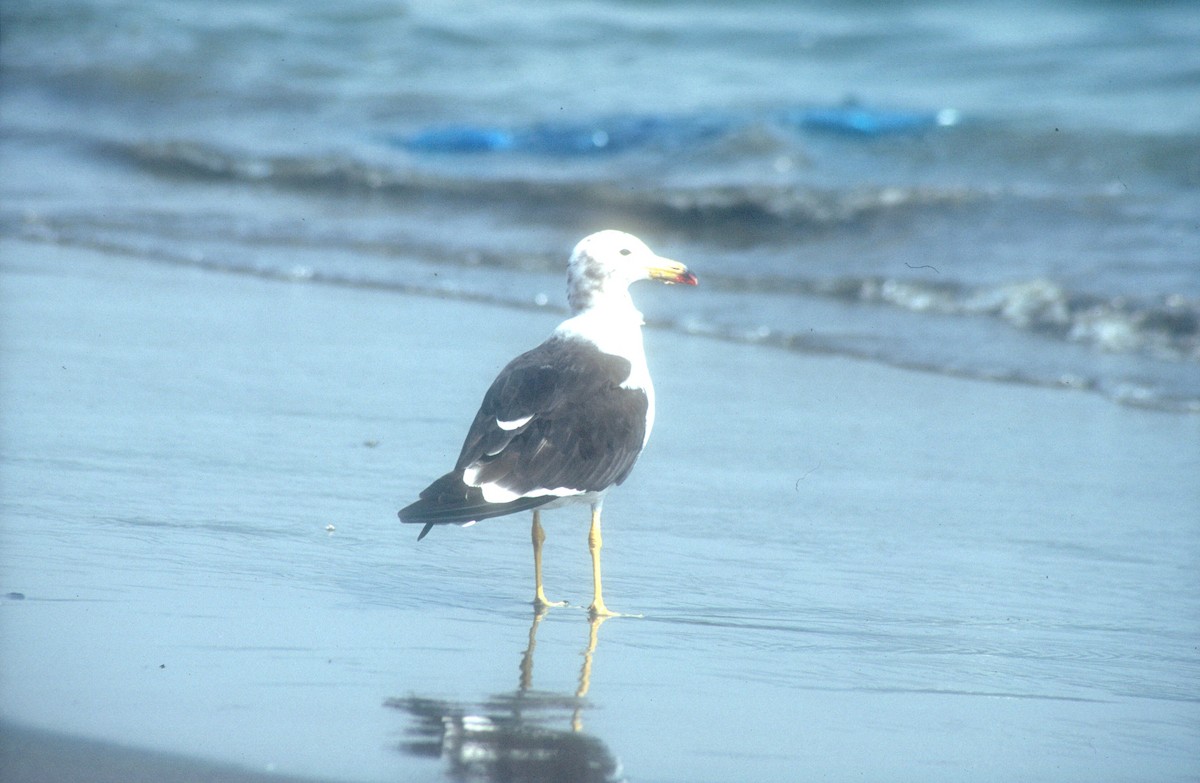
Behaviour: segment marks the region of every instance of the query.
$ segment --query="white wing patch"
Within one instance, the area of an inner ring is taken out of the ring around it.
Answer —
[[[539,488],[523,494],[518,493],[492,482],[483,484],[479,486],[485,500],[489,503],[507,503],[521,498],[550,496],[557,497],[567,497],[586,493],[582,490],[564,487],[554,488]]]
[[[501,430],[508,431],[515,430],[523,426],[533,419],[533,415],[529,415],[518,419],[507,421],[496,419],[496,424]]]

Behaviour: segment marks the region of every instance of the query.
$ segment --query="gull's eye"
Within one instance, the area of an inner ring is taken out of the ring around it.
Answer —
[[[631,254],[631,250],[627,248],[623,248],[619,251],[622,256],[627,256]]]

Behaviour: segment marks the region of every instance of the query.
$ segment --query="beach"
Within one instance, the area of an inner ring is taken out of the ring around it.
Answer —
[[[498,368],[551,330],[555,314],[363,287],[195,270],[8,238],[1,247],[3,488],[0,714],[8,725],[67,736],[275,775],[351,781],[439,780],[459,768],[493,776],[486,741],[473,737],[474,756],[438,734],[474,715],[567,753],[580,736],[606,777],[654,781],[842,779],[905,780],[1193,780],[1200,745],[1196,645],[1200,424],[1195,417],[1126,408],[1082,392],[980,382],[651,329],[645,338],[661,406],[654,435],[635,472],[606,502],[605,595],[614,610],[643,615],[589,625],[586,515],[568,508],[547,514],[546,591],[571,603],[534,622],[528,520],[520,516],[436,531],[419,544],[394,513],[452,462],[481,395]]]
[[[700,8],[685,0],[521,4],[177,0],[11,0],[0,7],[0,781],[636,781],[643,783],[847,781],[1115,783],[1196,781],[1200,763],[1200,194],[1200,15],[1187,3],[783,3],[761,0]],[[530,518],[524,514],[419,533],[396,514],[453,464],[487,387],[511,358],[541,342],[567,314],[565,263],[581,238],[605,228],[628,232],[696,273],[699,286],[634,285],[658,405],[653,434],[633,473],[604,499],[604,601],[621,616],[594,622],[586,508],[545,513],[545,594],[570,605],[535,614]]]

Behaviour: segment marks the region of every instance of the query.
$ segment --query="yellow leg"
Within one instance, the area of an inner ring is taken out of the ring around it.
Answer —
[[[535,582],[536,589],[535,598],[533,602],[535,609],[542,609],[552,606],[565,606],[566,602],[549,602],[545,595],[542,580],[542,548],[545,538],[545,534],[540,521],[540,512],[534,509],[532,525],[532,539],[534,556]]]
[[[602,546],[601,523],[601,505],[598,503],[593,505],[592,510],[591,525],[588,538],[593,570],[593,578],[594,596],[589,611],[592,617],[604,617],[617,615],[607,608],[602,597],[602,588],[600,554]]]

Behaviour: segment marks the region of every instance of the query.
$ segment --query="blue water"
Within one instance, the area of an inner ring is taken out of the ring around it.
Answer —
[[[654,436],[633,475],[605,501],[605,594],[612,609],[640,614],[588,625],[587,515],[563,509],[546,513],[546,591],[573,604],[533,618],[528,516],[520,515],[432,532],[422,543],[394,514],[454,457],[483,387],[512,350],[548,333],[555,315],[376,289],[264,280],[140,261],[124,254],[8,240],[0,248],[0,720],[128,745],[328,780],[581,780],[552,770],[587,762],[604,778],[675,783],[811,778],[934,781],[1192,781],[1200,742],[1200,596],[1195,577],[1200,549],[1200,419],[1114,405],[1095,396],[945,378],[831,356],[814,357],[651,330],[646,335],[660,403]]]
[[[1173,410],[1200,410],[1200,48],[1200,15],[1190,3],[898,5],[745,3],[698,12],[690,3],[545,4],[514,11],[472,2],[451,9],[368,2],[332,7],[319,3],[6,3],[3,20],[5,199],[3,230],[45,242],[120,249],[160,261],[458,292],[512,302],[560,302],[562,257],[580,235],[604,226],[628,229],[705,273],[705,299],[654,303],[652,316],[677,329],[799,350],[840,353],[944,373],[1092,390],[1121,402]]]

